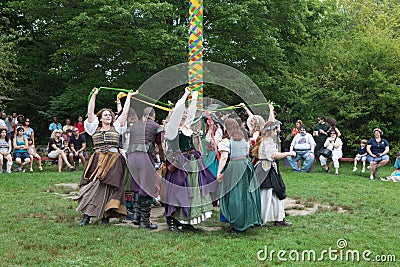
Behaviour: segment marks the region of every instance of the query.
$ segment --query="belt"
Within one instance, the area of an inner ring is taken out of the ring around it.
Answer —
[[[241,157],[236,157],[230,158],[230,160],[234,160],[247,159],[247,156],[243,156]]]
[[[188,154],[194,154],[195,150],[196,149],[192,149],[187,151],[183,151],[180,153],[185,155]]]

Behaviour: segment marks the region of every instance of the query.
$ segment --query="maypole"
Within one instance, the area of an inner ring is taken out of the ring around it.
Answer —
[[[189,0],[189,23],[188,62],[189,63],[188,70],[188,84],[191,90],[198,91],[198,95],[197,108],[202,110],[203,104],[203,0]]]

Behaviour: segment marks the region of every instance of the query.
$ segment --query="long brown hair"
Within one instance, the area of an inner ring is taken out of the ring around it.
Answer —
[[[258,137],[252,150],[252,154],[254,157],[258,157],[259,149],[260,146],[263,140],[264,140],[267,138],[272,138],[272,134],[274,130],[265,130],[265,128],[275,126],[275,122],[271,121],[267,121],[264,128],[261,132],[261,133]]]
[[[241,129],[239,124],[235,119],[229,118],[224,121],[224,124],[226,132],[229,136],[230,137],[234,139],[232,140],[238,141],[244,139],[244,135],[242,130]]]

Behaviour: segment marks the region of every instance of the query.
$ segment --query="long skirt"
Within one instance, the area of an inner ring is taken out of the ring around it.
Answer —
[[[125,217],[127,213],[125,203],[124,178],[125,173],[124,158],[118,153],[109,152],[107,153],[103,153],[96,152],[92,156],[87,165],[80,183],[80,189],[78,194],[74,199],[78,201],[78,206],[76,210],[93,217],[102,218],[121,217]]]
[[[260,199],[260,192],[258,188],[253,188],[251,185],[255,183],[256,177],[253,167],[247,158],[244,159],[230,160],[224,173],[221,185],[220,198],[221,221],[226,221],[230,223],[231,227],[237,231],[244,231],[248,228],[257,225],[262,225]]]
[[[204,166],[200,152],[197,151],[193,154],[179,155],[181,162],[187,162],[172,172],[167,170],[164,183],[164,199],[162,200],[165,204],[165,213],[168,218],[170,216],[184,224],[197,224],[211,217],[212,211],[213,211],[212,200],[210,194],[213,193],[217,184],[216,179],[209,169]]]
[[[261,201],[261,214],[263,223],[265,224],[268,222],[283,221],[285,217],[284,206],[284,201],[279,199],[274,192],[272,188],[266,189],[267,188],[262,188],[260,189]]]

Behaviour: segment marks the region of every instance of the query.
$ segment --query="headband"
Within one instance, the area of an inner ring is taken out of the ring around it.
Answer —
[[[268,126],[264,127],[264,131],[265,129],[267,131],[276,129],[276,126],[274,125],[272,126]]]

